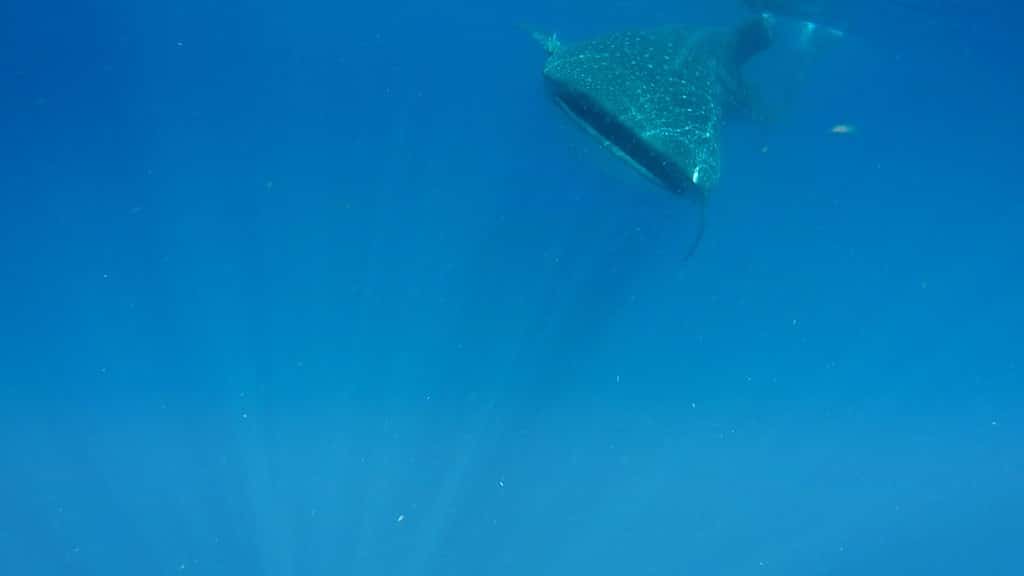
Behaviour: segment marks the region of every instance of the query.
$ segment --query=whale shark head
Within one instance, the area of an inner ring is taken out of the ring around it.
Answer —
[[[577,43],[543,42],[549,54],[542,73],[551,92],[561,106],[608,147],[642,173],[673,192],[682,194],[698,190],[703,196],[718,183],[720,175],[720,132],[724,119],[745,101],[747,88],[742,76],[742,65],[772,42],[769,19],[759,16],[733,29],[670,27],[645,31],[616,33]]]

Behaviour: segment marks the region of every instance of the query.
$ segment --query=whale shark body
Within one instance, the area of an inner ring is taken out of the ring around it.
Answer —
[[[742,65],[771,42],[766,19],[759,17],[735,29],[699,28],[665,28],[647,31],[617,33],[570,45],[562,45],[555,36],[541,38],[549,55],[542,74],[556,101],[597,137],[644,174],[675,193],[683,194],[696,191],[704,195],[717,184],[720,176],[720,129],[727,115],[744,105],[747,91],[741,72]]]
[[[759,16],[734,29],[669,27],[647,31],[617,33],[565,46],[554,36],[533,35],[549,53],[542,74],[556,102],[608,147],[644,175],[676,194],[694,196],[700,201],[700,221],[695,240],[684,258],[688,259],[699,245],[704,229],[706,196],[720,179],[720,132],[726,117],[745,106],[749,94],[741,73],[744,63],[771,44],[770,18]]]
[[[701,203],[701,219],[697,239],[687,256],[693,253],[703,233],[704,207],[708,194],[717,185],[721,175],[720,134],[724,122],[733,114],[749,111],[752,94],[743,75],[744,64],[773,44],[780,23],[777,15],[762,12],[733,28],[709,28],[667,27],[653,30],[614,33],[572,44],[563,44],[556,35],[533,34],[548,54],[543,70],[544,80],[556,102],[615,153],[629,162],[635,169],[675,194],[695,196]],[[805,22],[801,34],[816,34],[814,26]]]

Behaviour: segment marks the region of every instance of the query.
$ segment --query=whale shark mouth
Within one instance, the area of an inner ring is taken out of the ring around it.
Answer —
[[[572,99],[565,99],[556,95],[556,101],[559,105],[576,123],[582,127],[592,136],[599,140],[610,151],[645,177],[657,184],[663,185],[664,181],[656,176],[647,168],[637,160],[637,156],[647,156],[635,153],[632,155],[621,148],[613,141],[608,139],[604,134],[598,131],[598,124],[585,120],[571,108]]]

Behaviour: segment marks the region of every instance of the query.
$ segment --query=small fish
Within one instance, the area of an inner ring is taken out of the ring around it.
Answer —
[[[830,133],[835,134],[852,134],[856,132],[855,126],[848,124],[837,124],[830,129]]]

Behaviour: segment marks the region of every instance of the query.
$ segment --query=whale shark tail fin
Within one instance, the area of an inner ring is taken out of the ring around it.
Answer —
[[[824,0],[741,0],[745,7],[750,11],[761,16],[766,22],[771,32],[773,43],[814,55],[816,55],[834,45],[845,36],[844,30],[826,23],[827,17]]]
[[[762,14],[749,19],[736,28],[733,33],[732,46],[732,55],[735,67],[740,68],[756,55],[770,47],[774,40],[773,23],[769,16]]]
[[[773,16],[775,33],[780,41],[795,49],[806,53],[812,56],[817,56],[836,45],[845,37],[845,32],[838,28],[820,24],[810,20],[797,20]]]
[[[744,118],[766,124],[776,124],[794,113],[797,94],[824,56],[842,43],[846,35],[844,30],[827,24],[831,15],[827,9],[827,0],[739,0],[751,15],[751,21],[759,20],[769,39],[769,46],[763,50],[764,55],[756,59],[747,70],[748,82],[735,109],[742,113]],[[752,37],[741,27],[737,38]]]

